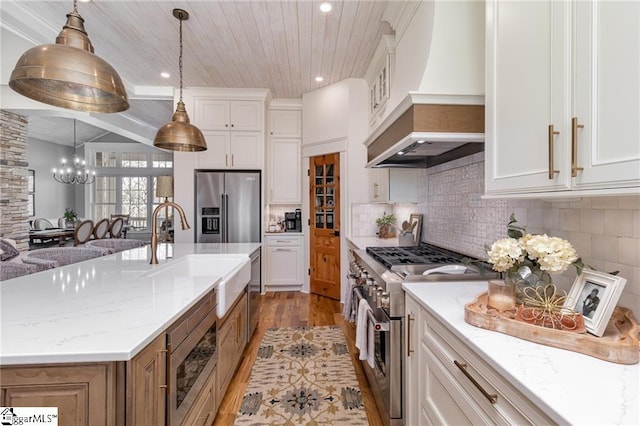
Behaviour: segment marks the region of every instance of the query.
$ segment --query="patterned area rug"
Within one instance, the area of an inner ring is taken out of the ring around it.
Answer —
[[[339,326],[319,327],[272,328],[267,331],[260,347],[239,412],[235,421],[235,425],[368,425],[367,419],[355,372],[343,333]]]

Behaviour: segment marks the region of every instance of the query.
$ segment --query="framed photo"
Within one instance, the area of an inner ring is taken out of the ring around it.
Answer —
[[[423,215],[421,214],[410,214],[410,217],[409,222],[412,227],[414,236],[414,244],[417,245],[420,243]]]
[[[575,310],[583,315],[586,330],[590,333],[600,337],[604,334],[605,330],[626,283],[626,279],[624,278],[601,272],[589,270],[585,269],[575,280],[569,293],[564,306]]]

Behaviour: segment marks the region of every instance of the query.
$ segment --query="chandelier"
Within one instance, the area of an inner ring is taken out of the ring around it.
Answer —
[[[78,157],[76,153],[76,121],[74,118],[73,135],[73,162],[68,163],[64,157],[61,161],[61,165],[60,169],[53,168],[53,178],[58,182],[66,184],[92,184],[95,180],[95,171],[87,169],[85,160]]]

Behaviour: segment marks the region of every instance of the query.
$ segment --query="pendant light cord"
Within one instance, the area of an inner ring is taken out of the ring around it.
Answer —
[[[181,17],[179,20],[179,77],[180,93],[179,98],[180,102],[183,102],[183,35],[182,26],[183,20]]]

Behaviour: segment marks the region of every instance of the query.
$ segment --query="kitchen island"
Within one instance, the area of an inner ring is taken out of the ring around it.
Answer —
[[[166,347],[165,333],[179,320],[201,319],[203,315],[219,317],[218,327],[224,327],[232,316],[235,327],[240,327],[241,320],[236,318],[236,312],[246,313],[246,296],[229,285],[234,277],[243,275],[238,284],[244,291],[250,274],[249,254],[260,248],[260,243],[233,244],[161,244],[158,248],[159,265],[150,265],[150,247],[142,247],[13,279],[0,283],[0,363],[2,382],[2,404],[58,406],[62,416],[72,412],[73,424],[99,425],[122,424],[164,424],[164,405],[166,401],[168,365],[164,365],[172,349]],[[215,371],[206,386],[204,390],[215,389]],[[215,300],[226,292],[229,301]],[[177,328],[171,337],[178,337],[183,331]],[[222,303],[224,311],[216,311]],[[215,405],[208,398],[208,407]]]
[[[640,366],[616,364],[578,353],[534,343],[504,334],[475,327],[464,321],[464,306],[488,288],[486,282],[451,282],[447,283],[403,283],[408,302],[415,301],[422,310],[422,317],[411,326],[425,328],[415,334],[417,341],[412,343],[418,358],[424,353],[433,361],[420,362],[421,372],[415,386],[423,386],[422,392],[414,393],[415,417],[422,418],[420,412],[438,417],[438,403],[446,399],[441,397],[435,402],[428,397],[429,387],[433,384],[429,378],[435,377],[448,388],[453,400],[467,394],[466,401],[478,397],[466,406],[477,408],[467,410],[465,415],[474,410],[482,418],[493,415],[506,417],[527,414],[525,405],[531,404],[535,412],[544,416],[541,423],[576,424],[640,424]],[[489,393],[499,393],[512,386],[512,391],[497,397],[497,403],[490,404],[453,363],[445,358],[454,353],[455,357]],[[515,393],[523,397],[511,406],[506,408],[502,404],[506,398],[513,400]],[[517,424],[527,423],[532,417],[518,419]],[[471,358],[476,358],[479,362],[475,365]],[[485,380],[497,376],[498,380]],[[450,383],[463,383],[451,387]],[[458,390],[466,386],[467,392]]]

